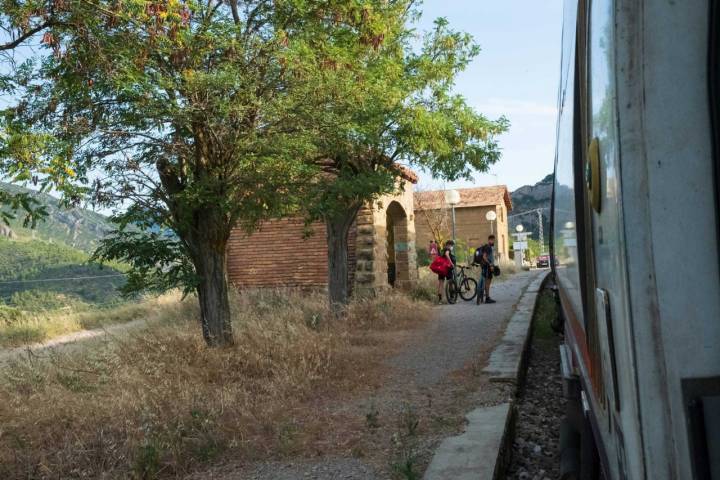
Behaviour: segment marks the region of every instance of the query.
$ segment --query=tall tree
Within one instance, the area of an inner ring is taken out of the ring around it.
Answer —
[[[6,46],[19,39],[40,38],[43,48],[40,56],[9,66],[5,89],[15,91],[18,101],[4,112],[5,123],[24,136],[39,135],[55,139],[51,147],[31,155],[74,166],[75,181],[91,183],[86,192],[100,205],[115,208],[120,228],[97,253],[98,258],[124,260],[132,265],[127,289],[180,287],[198,294],[203,335],[210,346],[232,343],[226,264],[227,239],[236,224],[250,230],[262,219],[287,212],[298,185],[315,176],[315,165],[305,159],[317,157],[314,139],[318,101],[324,102],[317,85],[332,62],[332,42],[350,44],[373,33],[362,15],[345,17],[348,3],[319,0],[125,0],[70,1],[66,0],[0,0],[4,14],[0,21],[16,33]],[[316,32],[325,32],[328,43],[320,60],[311,42]],[[16,162],[28,149],[2,151],[2,159]]]
[[[316,137],[319,154],[316,164],[322,167],[325,175],[309,189],[312,200],[308,209],[309,219],[323,219],[327,228],[330,303],[338,309],[348,301],[348,234],[359,209],[379,196],[397,190],[403,164],[429,171],[433,176],[449,180],[470,177],[473,171],[485,171],[500,158],[500,152],[495,137],[507,129],[508,123],[504,118],[489,120],[469,107],[463,97],[452,93],[455,78],[480,51],[470,36],[450,29],[445,19],[436,20],[434,29],[423,37],[421,46],[417,48],[412,22],[418,17],[412,0],[383,1],[365,2],[367,17],[382,13],[383,21],[375,35],[347,50],[348,57],[324,77],[326,92],[334,98],[323,112],[324,124],[332,127]]]
[[[446,240],[450,239],[451,235],[451,225],[450,221],[451,215],[444,201],[444,192],[424,192],[420,195],[415,195],[415,206],[416,222],[422,222],[429,230],[434,241],[439,245],[443,245]]]
[[[67,193],[69,201],[75,201],[78,197],[69,180],[74,176],[74,172],[61,158],[44,156],[36,154],[60,146],[55,139],[40,132],[24,131],[4,112],[0,113],[0,180],[23,184],[29,184],[40,190],[56,189]],[[40,34],[54,19],[46,4],[38,2],[0,1],[0,105],[6,104],[16,95],[30,87],[28,64],[22,61],[32,40],[41,41]],[[33,226],[48,215],[46,209],[31,193],[0,190],[0,221],[7,223],[21,214],[24,226]]]

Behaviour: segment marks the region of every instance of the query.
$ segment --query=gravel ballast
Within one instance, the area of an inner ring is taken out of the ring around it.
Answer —
[[[512,459],[506,475],[506,480],[553,480],[559,478],[559,431],[560,423],[565,413],[565,400],[562,394],[562,379],[560,369],[559,346],[561,341],[550,329],[546,318],[539,319],[536,316],[533,339],[530,349],[530,357],[525,386],[517,402],[518,413],[514,441],[512,447]],[[541,320],[544,324],[538,324]]]

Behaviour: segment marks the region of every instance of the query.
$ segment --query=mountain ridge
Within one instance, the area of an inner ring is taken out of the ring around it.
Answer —
[[[536,210],[542,211],[543,234],[545,245],[548,245],[550,236],[550,210],[554,178],[554,174],[549,174],[533,185],[525,185],[518,188],[510,193],[513,209],[508,216],[510,233],[514,233],[517,225],[522,224],[525,232],[531,232],[531,237],[538,241],[539,233],[539,218]]]
[[[1,227],[0,235],[11,238],[14,234],[21,237],[43,240],[51,243],[58,242],[91,254],[98,245],[100,240],[113,230],[114,226],[106,216],[88,209],[80,208],[67,209],[60,206],[60,200],[49,194],[35,191],[9,183],[0,182],[0,190],[8,191],[12,193],[31,193],[42,205],[46,206],[48,214],[44,220],[39,221],[34,229],[24,228],[20,219],[10,220],[10,233],[6,226]]]

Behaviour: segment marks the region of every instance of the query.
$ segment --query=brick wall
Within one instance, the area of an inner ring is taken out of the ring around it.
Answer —
[[[456,208],[456,237],[470,248],[474,249],[486,243],[491,231],[491,223],[484,217],[489,210],[495,210],[498,218],[493,224],[493,232],[496,236],[496,251],[502,258],[507,259],[509,251],[507,213],[504,206],[497,206],[469,207],[462,207]],[[425,216],[419,212],[415,219],[415,225],[418,248],[427,249],[432,236]],[[451,221],[447,221],[446,239],[451,237]],[[446,215],[451,215],[449,208]]]
[[[327,285],[327,253],[326,230],[323,223],[314,223],[308,227],[313,234],[306,238],[303,234],[307,231],[301,218],[288,218],[264,222],[251,236],[237,229],[232,232],[228,247],[228,273],[230,282],[240,288],[288,287],[325,289]],[[399,183],[397,193],[382,196],[371,204],[365,205],[359,212],[348,239],[349,287],[358,295],[374,294],[388,288],[388,256],[395,256],[396,284],[397,288],[410,289],[417,280],[413,194],[413,186],[410,182],[403,185]],[[387,220],[388,210],[393,218],[394,236],[393,252],[387,252]]]
[[[264,222],[257,231],[249,235],[237,229],[232,232],[228,246],[228,273],[230,282],[240,288],[280,287],[319,288],[327,288],[327,247],[325,226],[321,223],[314,223],[308,228],[313,234],[305,238],[306,229],[303,220],[297,217]],[[356,229],[353,225],[349,237],[349,277],[351,289],[354,283],[356,264]]]

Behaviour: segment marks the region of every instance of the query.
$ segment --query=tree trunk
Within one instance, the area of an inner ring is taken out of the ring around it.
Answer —
[[[328,256],[328,289],[330,306],[335,312],[339,312],[349,301],[348,254],[348,234],[357,214],[358,208],[352,208],[325,219],[327,236]]]
[[[224,346],[232,344],[233,340],[229,300],[226,261],[226,254],[224,249],[220,252],[208,247],[200,249],[195,260],[196,273],[200,278],[197,288],[201,314],[201,322],[203,337],[209,346]]]

